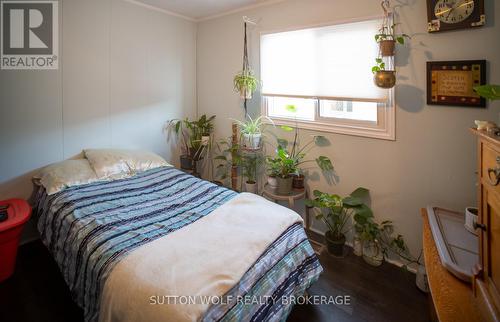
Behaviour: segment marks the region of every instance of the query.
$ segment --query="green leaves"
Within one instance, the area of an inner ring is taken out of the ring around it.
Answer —
[[[294,130],[295,129],[289,126],[283,125],[279,127],[281,128],[281,129],[287,132],[290,132]]]
[[[259,81],[254,75],[253,71],[251,70],[244,70],[236,74],[233,80],[233,84],[235,92],[240,92],[245,89],[251,92],[255,92],[258,87],[260,82]]]
[[[386,65],[382,58],[376,58],[376,65],[372,67],[372,73],[375,73],[380,71],[384,71],[386,66]]]
[[[328,157],[324,156],[319,156],[316,160],[316,162],[319,168],[323,171],[333,171],[334,169],[333,165],[331,161]]]
[[[285,109],[289,112],[294,113],[298,112],[297,111],[297,109],[295,105],[286,105]]]
[[[480,86],[474,87],[474,91],[480,96],[490,100],[500,100],[500,85],[482,85],[484,86]]]

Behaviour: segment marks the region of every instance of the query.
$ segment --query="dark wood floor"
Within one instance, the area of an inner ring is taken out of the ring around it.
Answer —
[[[355,321],[379,321],[383,322],[398,321],[428,321],[427,297],[414,286],[415,276],[392,265],[384,263],[381,267],[375,268],[364,263],[362,259],[350,254],[340,260],[324,253],[320,258],[324,271],[319,280],[309,291],[309,295],[328,295],[339,296],[350,295],[352,304],[348,306],[322,305],[303,305],[295,306],[289,320],[293,322],[320,321],[350,322]],[[0,322],[60,322],[74,322],[83,321],[82,312],[72,301],[68,290],[55,263],[39,240],[20,247],[15,274],[9,279],[0,284]]]

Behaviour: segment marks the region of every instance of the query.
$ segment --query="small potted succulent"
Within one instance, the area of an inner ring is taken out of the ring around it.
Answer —
[[[260,83],[258,79],[254,75],[253,71],[251,69],[243,70],[236,74],[233,80],[234,90],[239,93],[242,99],[251,99],[253,94],[257,89]]]
[[[348,196],[344,198],[338,195],[325,193],[317,190],[314,191],[314,199],[310,199],[306,201],[306,205],[317,209],[316,218],[322,220],[329,229],[325,234],[325,239],[328,251],[333,255],[339,257],[343,256],[346,239],[345,233],[349,230],[350,221],[352,217],[360,214],[366,216],[373,216],[371,209],[365,204],[363,200],[369,193],[367,189],[363,188],[358,188]]]
[[[376,58],[376,65],[372,67],[372,71],[374,75],[374,81],[375,85],[381,88],[389,89],[395,86],[396,82],[396,74],[395,70],[386,70],[386,64],[382,58]]]

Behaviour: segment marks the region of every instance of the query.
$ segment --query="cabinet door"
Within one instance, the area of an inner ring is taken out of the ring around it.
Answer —
[[[487,188],[486,190],[483,207],[484,212],[481,219],[481,223],[486,227],[482,232],[483,246],[482,250],[484,270],[484,280],[492,301],[496,308],[500,308],[500,298],[498,290],[500,289],[500,199],[497,193],[494,192]]]

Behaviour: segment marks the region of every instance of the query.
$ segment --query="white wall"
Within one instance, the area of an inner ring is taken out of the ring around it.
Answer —
[[[10,197],[28,197],[32,189],[30,179],[33,170],[53,162],[72,157],[85,148],[115,147],[148,149],[156,152],[173,162],[177,160],[175,147],[168,145],[162,132],[163,123],[168,119],[196,115],[196,23],[120,0],[61,0],[60,5],[61,26],[60,31],[60,69],[53,71],[0,71],[0,200]]]
[[[413,253],[418,254],[421,247],[421,223],[420,208],[432,204],[459,210],[476,203],[475,186],[475,141],[468,131],[476,118],[498,121],[499,103],[490,104],[488,109],[430,106],[425,105],[426,81],[425,65],[427,61],[481,59],[488,59],[489,82],[500,83],[500,28],[497,20],[500,19],[500,5],[494,1],[485,1],[488,23],[485,28],[436,34],[427,34],[426,11],[426,0],[400,0],[395,2],[402,5],[399,9],[403,31],[413,36],[409,46],[399,50],[397,61],[399,69],[396,92],[397,108],[397,138],[396,142],[332,134],[328,135],[333,144],[330,149],[316,152],[328,155],[333,160],[339,179],[338,185],[328,185],[323,179],[315,178],[308,182],[310,188],[346,195],[360,185],[369,188],[372,195],[372,206],[378,219],[393,219],[398,232],[404,235]],[[259,32],[357,19],[381,14],[380,1],[322,0],[290,0],[284,2],[202,22],[198,24],[197,66],[198,113],[217,114],[216,128],[218,137],[230,136],[230,118],[243,118],[243,111],[237,94],[232,91],[232,77],[241,68],[242,46],[242,15],[260,21],[259,25],[251,30],[251,58],[254,69],[259,71]],[[253,115],[260,110],[260,101],[258,97],[250,103]],[[324,228],[316,224],[316,229]],[[312,132],[302,131],[306,135]]]

